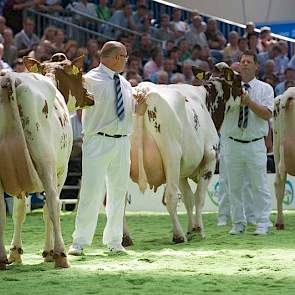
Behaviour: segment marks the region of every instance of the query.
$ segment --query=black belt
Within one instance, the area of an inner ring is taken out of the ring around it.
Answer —
[[[101,135],[107,137],[118,138],[125,137],[128,135],[116,135],[118,134],[112,135],[107,134],[105,133],[99,132],[96,134]]]
[[[263,138],[263,137],[253,139],[248,141],[244,140],[236,139],[232,137],[228,137],[232,140],[240,143],[249,143],[257,141]]]

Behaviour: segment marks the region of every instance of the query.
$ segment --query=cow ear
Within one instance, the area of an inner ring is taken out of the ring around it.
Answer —
[[[204,70],[197,68],[193,66],[192,67],[192,71],[196,79],[200,81],[204,80],[206,77],[206,72]]]
[[[223,75],[224,73],[225,80],[230,82],[234,80],[234,71],[230,68],[224,68],[223,71]]]
[[[42,68],[43,68],[40,62],[37,60],[33,58],[26,56],[24,58],[23,56],[23,61],[26,67],[29,72],[38,73],[42,74]]]
[[[73,75],[77,75],[80,72],[82,72],[84,61],[84,55],[82,55],[74,59],[71,63],[71,67],[72,73]]]

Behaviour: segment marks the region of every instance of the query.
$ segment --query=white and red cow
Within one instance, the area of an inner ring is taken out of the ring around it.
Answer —
[[[46,262],[53,259],[56,267],[69,267],[66,254],[60,226],[60,208],[58,198],[67,174],[67,167],[72,145],[72,130],[69,117],[69,113],[65,101],[70,102],[76,101],[76,106],[93,105],[92,97],[83,87],[81,69],[83,58],[79,58],[74,61],[61,65],[56,64],[57,72],[65,87],[64,96],[56,89],[56,80],[39,74],[27,73],[8,73],[0,78],[0,195],[0,269],[6,269],[6,263],[21,262],[22,247],[21,234],[21,228],[25,218],[25,196],[30,192],[46,192],[46,203],[44,209],[44,218],[46,222],[46,240],[43,254]],[[4,192],[16,197],[14,207],[13,217],[14,221],[14,236],[11,244],[10,255],[7,260],[3,239],[6,219],[4,197]],[[54,239],[48,239],[49,234],[53,229]],[[33,67],[44,66],[37,63],[30,62]]]
[[[286,178],[287,174],[295,176],[295,86],[288,89],[281,95],[275,98],[275,104],[273,120],[274,142],[274,155],[276,171],[275,188],[277,203],[277,215],[276,228],[279,230],[284,229],[283,202]]]
[[[242,92],[241,78],[229,69],[222,69],[223,77],[216,77],[209,80],[203,86],[177,85],[157,85],[147,82],[140,83],[135,90],[147,92],[147,101],[148,107],[144,116],[137,116],[136,128],[132,138],[131,153],[131,177],[134,182],[138,183],[140,190],[144,191],[147,185],[155,190],[162,184],[167,183],[164,196],[167,208],[173,224],[173,242],[178,243],[184,242],[187,238],[182,229],[177,216],[177,203],[181,192],[188,215],[188,236],[195,231],[200,233],[204,238],[204,228],[201,215],[204,204],[206,191],[211,177],[214,173],[216,161],[216,152],[219,140],[217,132],[223,121],[225,111],[229,111],[240,104],[240,96]],[[189,178],[198,184],[196,192],[193,193],[188,182]],[[195,75],[200,78],[204,77],[204,73],[196,71]],[[195,206],[195,218],[192,210]]]

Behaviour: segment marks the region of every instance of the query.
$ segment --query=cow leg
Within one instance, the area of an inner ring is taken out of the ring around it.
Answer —
[[[129,233],[127,221],[126,214],[126,207],[127,203],[128,193],[126,193],[125,203],[124,214],[123,227],[123,231],[122,246],[125,247],[132,246],[133,244],[132,238],[131,237]]]
[[[20,198],[14,198],[13,210],[13,214],[14,232],[10,250],[9,255],[8,262],[11,263],[22,263],[21,255],[23,254],[22,246],[21,235],[22,226],[25,220],[26,214],[26,204],[25,195],[21,195]]]
[[[199,180],[197,187],[197,189],[195,195],[195,208],[196,212],[195,229],[193,229],[197,232],[200,232],[202,238],[206,238],[205,237],[203,222],[202,217],[202,213],[205,202],[205,198],[209,183],[211,179],[215,169],[216,163],[216,152],[214,148],[209,151],[209,152],[205,153],[204,158],[204,167],[202,175]]]
[[[39,167],[38,171],[41,171],[40,178],[42,181],[46,195],[46,204],[47,202],[49,216],[53,226],[54,236],[54,255],[55,267],[69,268],[69,265],[65,249],[64,242],[62,237],[60,221],[60,204],[58,196],[59,196],[58,191],[56,174],[55,169],[55,165],[52,165],[53,168],[48,167],[51,166],[49,165],[46,167]]]
[[[277,202],[277,218],[275,226],[276,226],[277,230],[283,230],[285,226],[284,225],[283,206],[283,202],[285,187],[286,177],[286,173],[282,173],[278,172],[276,173],[275,184],[275,190]]]
[[[53,239],[53,226],[49,216],[47,201],[45,199],[45,203],[43,209],[43,218],[45,225],[45,239],[44,250],[42,254],[43,258],[44,258],[44,262],[50,262],[54,261],[53,256],[53,248],[54,244]]]
[[[8,262],[6,254],[6,252],[4,244],[4,231],[6,223],[6,208],[4,198],[4,193],[0,182],[0,270],[4,270],[6,269],[6,265]]]
[[[188,224],[187,235],[188,239],[192,238],[193,234],[193,227],[194,223],[193,218],[193,210],[194,202],[193,204],[194,197],[193,193],[191,189],[187,179],[186,178],[184,179],[180,179],[179,186],[186,209],[188,217]]]

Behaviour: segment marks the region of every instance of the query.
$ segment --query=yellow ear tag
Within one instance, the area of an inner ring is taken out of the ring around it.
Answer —
[[[227,74],[227,80],[230,81],[231,80],[231,76],[229,72]]]
[[[39,73],[39,69],[37,64],[36,63],[30,68],[30,72],[37,73]]]
[[[72,74],[75,75],[76,75],[80,72],[78,67],[74,65],[72,67]]]
[[[201,72],[197,74],[196,77],[198,80],[203,80],[204,78],[204,72]]]

